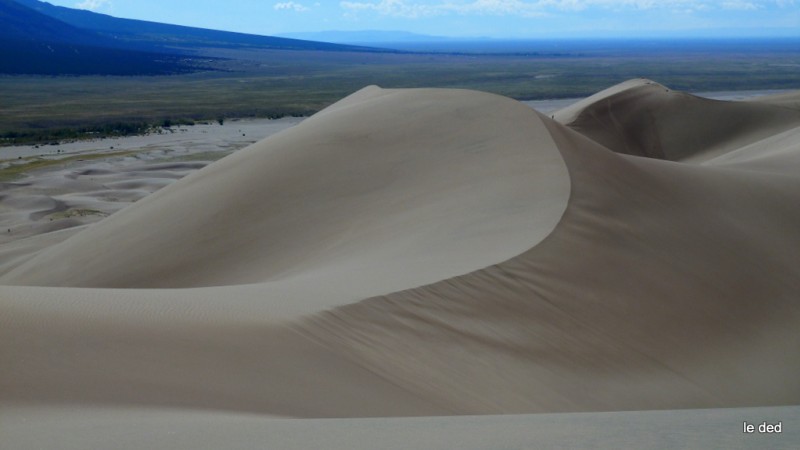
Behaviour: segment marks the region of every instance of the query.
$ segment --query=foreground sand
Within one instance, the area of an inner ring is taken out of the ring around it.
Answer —
[[[488,449],[625,449],[660,450],[674,448],[709,449],[796,449],[800,439],[800,432],[796,426],[800,421],[800,407],[783,407],[605,413],[576,413],[525,415],[354,419],[279,419],[247,414],[194,410],[51,407],[44,408],[28,407],[15,409],[12,414],[0,414],[0,429],[9,448],[50,448],[82,450],[93,448],[137,449],[150,448],[189,449],[201,448],[248,449],[261,448],[295,450],[318,448],[333,450],[381,449],[385,450],[434,449],[483,450]],[[757,426],[762,423],[782,424],[781,434],[743,433],[744,421]]]
[[[800,253],[800,176],[800,113],[791,94],[758,102],[718,102],[674,92],[649,80],[631,80],[554,114],[554,121],[510,99],[471,91],[364,89],[294,127],[203,168],[54,245],[37,236],[37,245],[19,246],[0,268],[0,400],[3,414],[46,425],[65,407],[77,413],[76,431],[108,408],[134,416],[150,411],[178,427],[194,414],[256,414],[287,417],[364,417],[571,412],[796,405],[799,401]],[[547,423],[545,415],[494,419],[500,428],[521,421]],[[797,429],[796,408],[780,412]],[[798,441],[788,433],[780,443]]]

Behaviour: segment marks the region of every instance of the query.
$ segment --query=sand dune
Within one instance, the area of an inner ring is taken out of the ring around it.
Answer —
[[[2,282],[37,285],[103,287],[190,287],[261,282],[336,270],[343,272],[339,282],[366,282],[403,289],[459,275],[508,259],[540,241],[554,228],[565,208],[569,195],[569,176],[557,148],[534,111],[512,100],[475,92],[418,90],[407,92],[366,88],[297,126],[231,156],[164,189],[43,254],[3,277]]]
[[[672,408],[780,404],[800,399],[800,387],[795,376],[800,370],[800,361],[787,357],[800,343],[791,327],[800,317],[800,279],[796,270],[800,237],[789,229],[800,225],[800,211],[796,207],[800,180],[690,167],[648,159],[621,157],[552,122],[548,126],[569,166],[573,193],[562,223],[542,243],[519,257],[458,278],[354,304],[321,314],[305,325],[305,330],[336,351],[376,371],[400,385],[470,413]],[[470,357],[455,357],[465,351]]]
[[[702,161],[739,148],[795,127],[800,119],[800,110],[783,107],[783,100],[752,102],[733,102],[707,99],[676,91],[647,79],[636,79],[615,86],[555,113],[554,118],[609,149],[620,153],[674,161]],[[788,99],[793,96],[785,94],[776,98]]]
[[[183,430],[188,416],[223,424],[240,413],[308,418],[575,412],[794,405],[799,403],[800,293],[800,177],[800,113],[771,99],[749,102],[713,101],[671,91],[648,80],[632,80],[546,117],[510,99],[472,91],[363,89],[300,124],[201,169],[97,223],[71,230],[65,240],[45,234],[4,244],[0,254],[0,404],[3,414],[24,415],[29,423],[49,423],[62,407],[77,408],[76,430],[107,407],[127,416],[153,411]],[[67,206],[33,196],[25,200],[47,215]],[[140,172],[130,180],[114,181],[104,192],[147,185]],[[79,193],[60,201],[101,194],[84,185]]]

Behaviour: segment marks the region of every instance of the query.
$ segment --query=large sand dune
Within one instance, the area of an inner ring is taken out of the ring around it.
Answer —
[[[472,91],[363,89],[300,124],[212,164],[65,238],[37,237],[36,246],[17,243],[0,269],[0,407],[3,413],[46,424],[65,407],[77,410],[76,429],[83,429],[104,411],[155,412],[182,430],[192,414],[224,424],[232,414],[311,418],[574,412],[796,405],[800,400],[800,332],[800,176],[800,113],[791,107],[791,96],[752,102],[713,101],[673,92],[648,80],[632,80],[546,117],[512,100]]]
[[[554,228],[565,209],[569,195],[569,177],[559,151],[534,111],[507,98],[474,92],[421,90],[402,92],[371,87],[361,91],[295,127],[222,160],[154,194],[41,255],[4,277],[5,282],[39,285],[137,288],[150,287],[190,287],[263,282],[330,271],[348,271],[354,282],[396,285],[391,280],[408,278],[399,288],[412,287],[463,274],[507,259],[536,244]]]

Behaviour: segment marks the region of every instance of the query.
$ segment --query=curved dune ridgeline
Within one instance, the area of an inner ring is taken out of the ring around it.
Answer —
[[[794,405],[800,402],[800,333],[800,176],[800,111],[789,107],[792,96],[744,102],[713,101],[673,91],[648,80],[631,80],[556,113],[553,120],[507,98],[466,90],[365,88],[294,127],[219,160],[63,240],[0,268],[0,407],[45,419],[49,408],[73,406],[82,410],[175,411],[310,418],[509,414]]]
[[[620,153],[674,161],[691,161],[704,160],[761,140],[795,127],[800,119],[800,110],[787,108],[788,101],[735,102],[712,100],[677,91],[646,79],[636,79],[615,86],[557,112],[555,119],[606,147]]]
[[[58,246],[52,247],[2,278],[7,284],[136,288],[175,288],[253,283],[337,272],[354,283],[389,283],[407,277],[403,289],[466,273],[509,258],[536,244],[554,228],[566,208],[570,185],[566,167],[558,150],[536,113],[518,102],[490,94],[453,90],[424,90],[397,91],[368,87],[296,126],[226,158],[150,196]]]

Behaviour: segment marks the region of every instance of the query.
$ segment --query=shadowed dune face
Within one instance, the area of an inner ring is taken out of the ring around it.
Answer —
[[[800,179],[794,169],[800,160],[795,111],[778,106],[717,102],[666,92],[664,87],[635,79],[557,113],[555,122],[509,99],[470,91],[364,89],[297,126],[210,165],[44,251],[0,277],[0,403],[15,404],[180,408],[253,412],[291,417],[344,417],[624,410],[797,404],[800,400],[799,363],[800,285]],[[666,159],[707,159],[702,165],[620,154],[619,148],[637,148],[653,138]],[[725,125],[728,118],[742,121],[735,130]],[[608,150],[600,140],[623,147]]]
[[[772,100],[766,99],[759,102],[735,102],[711,100],[676,91],[649,80],[641,79],[627,82],[606,90],[562,110],[554,115],[555,119],[611,150],[619,153],[675,161],[703,161],[742,147],[795,127],[800,121],[800,110],[785,107],[791,97],[785,94]]]
[[[800,399],[800,388],[794,376],[800,369],[800,361],[787,357],[800,343],[800,337],[788,329],[800,319],[798,256],[800,237],[788,229],[800,226],[800,210],[792,206],[800,189],[800,180],[757,176],[618,155],[553,122],[546,123],[567,162],[573,182],[572,198],[561,224],[540,245],[509,261],[458,278],[341,307],[318,315],[300,328],[334,350],[412,391],[470,413],[573,411],[682,408],[758,404],[790,404]]]

